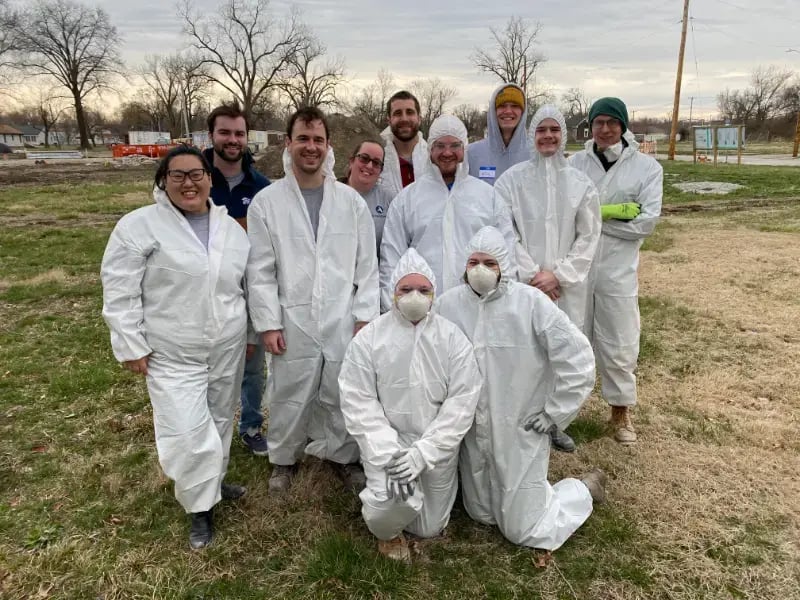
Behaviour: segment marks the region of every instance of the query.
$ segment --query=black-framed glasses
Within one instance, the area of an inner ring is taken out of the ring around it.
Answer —
[[[374,158],[365,153],[358,153],[354,156],[362,165],[366,165],[371,162],[373,166],[378,169],[383,169],[384,163],[381,159]]]
[[[190,181],[197,182],[202,181],[205,176],[206,176],[207,172],[204,168],[198,168],[194,169],[188,170],[171,169],[167,171],[167,175],[172,182],[179,183],[183,183],[188,175]]]

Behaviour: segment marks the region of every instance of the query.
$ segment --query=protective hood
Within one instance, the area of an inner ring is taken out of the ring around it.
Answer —
[[[549,158],[560,166],[567,165],[564,153],[566,146],[568,133],[565,120],[560,111],[555,106],[547,104],[540,107],[534,115],[528,129],[528,142],[531,154],[531,160],[534,164],[544,159]],[[536,148],[535,139],[535,133],[536,129],[542,121],[549,118],[556,120],[561,128],[562,135],[560,147],[560,151],[551,157],[542,157]]]
[[[400,258],[392,273],[390,282],[391,288],[391,293],[393,294],[398,282],[404,277],[410,274],[419,274],[427,278],[430,282],[434,289],[434,296],[436,293],[436,282],[434,274],[430,267],[423,257],[413,248],[409,248]]]
[[[464,262],[465,266],[471,254],[478,252],[489,254],[497,260],[501,271],[501,277],[495,292],[488,294],[488,298],[495,298],[500,296],[500,292],[504,291],[507,285],[511,271],[511,263],[508,251],[508,247],[505,239],[497,228],[490,226],[485,226],[479,230],[472,238],[465,249]]]
[[[431,125],[428,138],[428,145],[429,150],[437,140],[446,136],[454,136],[462,142],[464,149],[464,158],[457,168],[455,178],[455,184],[467,177],[469,172],[469,163],[467,151],[468,139],[468,135],[467,130],[462,121],[453,115],[445,114],[436,118]],[[433,172],[441,176],[439,169],[430,161],[430,154],[428,154],[428,168]]]
[[[332,144],[328,146],[328,150],[323,165],[323,172],[326,177],[331,177],[335,178],[334,171],[335,158]],[[287,176],[292,173],[292,160],[288,148],[284,148],[282,156],[282,161],[285,175]]]
[[[490,99],[487,111],[487,139],[493,152],[499,153],[504,152],[514,155],[518,153],[526,154],[528,143],[526,138],[525,125],[527,121],[527,106],[524,106],[521,118],[507,147],[504,144],[500,130],[495,107],[496,98],[505,88],[510,86],[518,88],[524,97],[524,91],[521,87],[514,83],[503,83],[495,89]]]

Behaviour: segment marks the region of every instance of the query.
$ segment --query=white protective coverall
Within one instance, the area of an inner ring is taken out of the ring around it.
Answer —
[[[374,226],[368,207],[356,190],[335,180],[333,173],[333,154],[330,148],[326,159],[323,197],[316,240],[303,196],[293,172],[289,153],[284,151],[285,177],[274,182],[256,195],[248,211],[248,234],[251,244],[251,255],[247,270],[250,315],[255,331],[282,330],[287,349],[282,355],[273,355],[268,381],[269,423],[267,435],[271,464],[292,465],[305,453],[342,464],[358,461],[358,447],[346,431],[339,406],[338,373],[356,321],[370,321],[379,315],[379,297]]]
[[[472,518],[484,524],[497,524],[503,535],[513,543],[555,551],[592,513],[592,499],[588,488],[577,479],[564,479],[552,487],[547,480],[551,436],[523,429],[526,422],[543,410],[562,431],[574,418],[594,385],[594,361],[589,341],[541,290],[512,280],[504,275],[510,264],[503,237],[494,228],[484,228],[476,234],[466,250],[464,262],[472,252],[484,252],[496,258],[501,268],[501,279],[496,289],[480,298],[467,283],[448,291],[437,300],[435,308],[439,314],[457,324],[473,342],[476,357],[484,379],[474,424],[465,437],[461,452],[460,469],[465,507]]]
[[[551,105],[545,105],[538,110],[530,123],[529,132],[531,159],[510,168],[495,184],[495,194],[509,206],[519,239],[516,248],[518,279],[526,284],[541,270],[552,271],[559,281],[562,296],[556,303],[579,328],[583,330],[588,296],[588,274],[599,240],[601,223],[597,190],[587,175],[568,165],[563,153],[566,146],[567,132],[565,120],[558,109]],[[561,150],[552,156],[544,157],[536,150],[534,138],[536,127],[546,118],[556,119],[562,130]]]
[[[518,88],[524,97],[524,92],[522,88],[512,83],[503,83],[493,91],[487,111],[487,123],[486,138],[471,143],[468,148],[469,156],[469,174],[493,186],[504,172],[514,165],[528,160],[531,154],[525,127],[527,120],[527,107],[524,108],[519,122],[507,146],[504,142],[498,121],[495,103],[498,94],[509,86]]]
[[[341,405],[348,431],[358,442],[367,482],[366,488],[361,492],[362,514],[370,531],[380,540],[390,540],[405,530],[421,537],[437,536],[447,524],[457,491],[457,468],[459,444],[472,423],[481,385],[481,377],[470,342],[455,325],[432,312],[415,326],[394,307],[360,331],[348,348],[339,378],[341,389]],[[398,449],[415,446],[422,455],[426,468],[419,478],[414,495],[405,500],[387,497],[387,476],[384,468]],[[414,249],[409,249],[398,262],[392,277],[393,288],[402,277],[414,273],[422,274],[435,285],[435,278],[427,264]]]
[[[394,144],[394,135],[389,126],[379,134],[384,141],[384,166],[378,183],[393,199],[403,188],[398,151]],[[414,171],[415,181],[419,178],[424,171],[428,158],[428,148],[421,132],[417,133],[417,142],[413,149],[411,159]]]
[[[146,380],[153,411],[157,451],[163,472],[175,482],[175,496],[187,513],[207,512],[221,499],[220,487],[227,469],[235,409],[238,404],[245,357],[247,318],[244,277],[249,250],[247,235],[225,208],[210,203],[208,251],[179,210],[173,206],[164,190],[154,190],[155,204],[137,209],[121,218],[112,232],[102,260],[103,315],[111,331],[113,355],[121,362],[149,356]]]
[[[390,206],[381,244],[380,276],[381,282],[381,307],[384,312],[391,308],[393,291],[391,277],[396,264],[408,248],[414,247],[430,266],[436,278],[441,293],[460,283],[464,270],[463,251],[472,236],[483,226],[496,226],[506,238],[510,249],[514,248],[516,237],[514,233],[509,209],[503,201],[494,197],[492,187],[468,174],[467,149],[467,132],[462,122],[452,115],[441,115],[431,125],[429,139],[431,144],[445,136],[457,137],[464,145],[464,160],[458,167],[452,189],[448,189],[438,168],[428,158],[423,176],[407,187],[395,198]]]
[[[587,141],[585,149],[570,157],[570,165],[588,174],[598,189],[601,205],[632,202],[641,204],[641,214],[631,221],[607,220],[603,222],[600,241],[590,273],[590,295],[587,308],[586,331],[594,346],[598,370],[601,376],[603,397],[611,406],[631,406],[636,404],[636,378],[634,374],[637,364],[639,350],[640,324],[638,301],[638,277],[639,249],[644,239],[652,233],[660,216],[663,190],[663,170],[656,160],[638,151],[639,146],[630,130],[623,135],[628,145],[607,173],[593,150],[593,140]]]

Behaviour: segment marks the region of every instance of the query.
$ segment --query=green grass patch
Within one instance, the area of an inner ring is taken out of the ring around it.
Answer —
[[[578,444],[585,444],[608,435],[608,430],[604,423],[596,418],[592,417],[583,417],[579,416],[570,424],[566,431],[574,440]]]
[[[107,225],[89,228],[3,228],[0,232],[0,261],[3,265],[3,278],[7,284],[48,273],[54,275],[35,282],[26,282],[26,284],[45,284],[53,281],[58,285],[63,282],[63,276],[69,277],[86,274],[99,274],[99,263],[114,223],[108,223]],[[25,292],[19,291],[20,297],[6,299],[13,302],[21,300]]]
[[[723,415],[718,415],[713,417],[675,405],[669,411],[678,417],[672,424],[672,429],[677,437],[688,442],[704,444],[729,445],[737,442],[736,431],[730,419]]]
[[[761,519],[749,518],[729,519],[729,538],[724,540],[708,540],[705,545],[705,555],[729,568],[743,569],[767,563],[773,560],[781,560],[785,558],[784,553],[776,542],[779,536],[790,524],[790,519],[783,515],[776,515]]]
[[[794,167],[778,167],[747,165],[729,165],[721,164],[715,167],[704,164],[695,164],[677,161],[661,161],[664,171],[664,196],[663,200],[665,204],[677,204],[695,202],[747,200],[753,199],[796,198],[800,197],[800,170]],[[708,181],[734,183],[744,186],[727,194],[700,194],[681,191],[671,185],[677,183],[698,182]]]
[[[123,183],[88,183],[81,185],[71,185],[63,184],[43,186],[9,186],[0,191],[0,217],[21,217],[27,215],[47,215],[65,220],[103,215],[119,215],[151,202],[152,183],[138,181]]]

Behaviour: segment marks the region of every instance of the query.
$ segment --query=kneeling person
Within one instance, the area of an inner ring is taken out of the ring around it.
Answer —
[[[550,432],[553,427],[565,428],[575,417],[594,385],[594,359],[589,341],[557,306],[540,290],[508,278],[510,263],[504,238],[495,228],[485,227],[474,236],[467,248],[466,283],[447,292],[437,300],[436,312],[459,326],[472,341],[484,381],[474,425],[465,437],[460,464],[464,503],[470,517],[484,524],[496,524],[505,537],[515,544],[552,551],[560,547],[591,515],[593,502],[604,499],[605,476],[599,469],[587,474],[582,481],[570,478],[551,486],[547,479],[550,449]]]
[[[409,552],[403,530],[421,537],[434,537],[447,525],[457,490],[457,467],[459,446],[473,419],[482,379],[469,341],[456,326],[430,311],[435,282],[430,267],[414,249],[408,249],[396,266],[392,278],[394,302],[391,310],[363,328],[348,347],[339,378],[341,406],[348,432],[358,443],[367,483],[360,495],[363,504],[362,513],[368,528],[379,539],[379,551],[390,558],[408,560]]]

